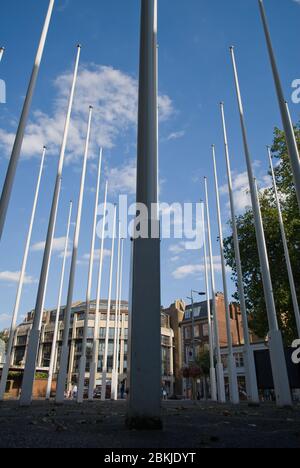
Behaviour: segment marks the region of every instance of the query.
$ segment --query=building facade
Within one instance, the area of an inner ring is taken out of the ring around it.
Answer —
[[[5,354],[6,346],[4,341],[0,339],[0,364],[4,364],[5,358]]]
[[[205,350],[209,350],[209,333],[208,318],[207,301],[203,301],[186,307],[184,317],[181,323],[182,335],[183,361],[184,365],[188,365],[195,360],[200,353]],[[230,303],[230,319],[231,335],[233,346],[242,346],[244,342],[241,313],[236,303]],[[220,344],[220,348],[226,348],[228,345],[224,296],[221,292],[216,295],[216,313],[218,325]],[[210,306],[213,311],[212,300]]]
[[[73,304],[69,334],[69,345],[68,390],[78,381],[79,366],[82,349],[82,342],[86,304],[85,302]],[[171,327],[170,317],[162,311],[161,315],[162,377],[162,385],[166,388],[169,395],[174,395],[174,333]],[[44,311],[37,363],[37,369],[42,372],[48,372],[49,368],[52,345],[54,337],[56,310]],[[33,312],[30,312],[23,323],[18,327],[15,336],[11,362],[11,366],[15,369],[23,369],[26,357],[29,334],[32,326]],[[126,383],[128,367],[128,303],[122,300],[121,308],[119,368],[119,381]],[[107,310],[108,306],[107,301],[101,301],[100,308],[99,346],[97,386],[102,386],[102,374],[105,344]],[[115,327],[116,303],[112,302],[110,314],[108,357],[108,382],[111,382],[113,362]],[[88,330],[86,379],[88,382],[92,353],[92,347],[94,334],[96,301],[91,302]],[[58,370],[64,329],[64,321],[65,307],[60,310],[58,340],[56,344],[55,380]]]

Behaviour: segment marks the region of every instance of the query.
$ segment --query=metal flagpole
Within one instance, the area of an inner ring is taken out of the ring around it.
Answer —
[[[0,64],[1,62],[3,57],[4,51],[5,53],[5,48],[4,47],[0,47]]]
[[[120,338],[121,316],[121,309],[122,299],[123,277],[123,269],[124,247],[124,239],[122,239],[121,242],[121,251],[120,272],[120,284],[119,291],[118,312],[118,319],[117,338],[116,359],[116,365],[115,386],[115,400],[118,400],[119,375],[119,362],[120,342]]]
[[[293,125],[290,119],[289,113],[287,109],[286,103],[280,76],[272,43],[266,15],[263,0],[259,0],[259,6],[268,49],[275,85],[280,109],[288,150],[293,174],[298,202],[300,209],[300,162],[299,153],[294,131]]]
[[[108,182],[106,182],[105,190],[104,203],[104,209],[102,229],[101,246],[100,253],[99,266],[97,288],[96,300],[95,319],[94,334],[93,341],[92,356],[92,360],[90,368],[90,374],[88,394],[89,401],[92,401],[94,397],[94,392],[96,384],[96,377],[98,365],[99,347],[99,337],[100,315],[100,302],[101,296],[102,276],[103,268],[104,252],[105,234],[106,218],[107,202],[108,186]]]
[[[0,201],[0,240],[1,240],[5,223],[6,217],[11,195],[18,163],[23,142],[25,130],[29,114],[35,88],[46,41],[54,5],[54,0],[50,0],[37,52],[26,96],[19,123],[9,164],[4,184]]]
[[[130,332],[129,371],[129,399],[127,419],[127,425],[132,428],[145,428],[162,429],[161,410],[161,292],[160,259],[160,227],[158,210],[152,210],[154,204],[158,207],[158,139],[157,104],[158,100],[157,85],[157,0],[141,0],[141,34],[140,57],[139,99],[137,170],[137,203],[142,203],[148,210],[148,215],[144,221],[152,235],[145,239],[140,237],[133,239],[132,282],[130,321],[132,325]]]
[[[240,249],[238,235],[237,224],[233,191],[233,186],[230,161],[229,148],[228,142],[224,108],[224,104],[221,102],[221,112],[223,131],[228,182],[229,195],[230,201],[232,227],[237,274],[238,291],[241,309],[244,340],[244,359],[246,378],[246,388],[248,399],[254,403],[259,403],[259,398],[257,380],[256,369],[253,350],[251,346],[250,339],[248,319],[246,304],[241,261]]]
[[[82,347],[79,371],[78,387],[77,402],[82,404],[84,396],[84,390],[86,367],[87,358],[86,357],[87,348],[88,330],[90,312],[92,283],[95,252],[96,229],[97,225],[97,217],[99,198],[101,176],[102,160],[102,150],[101,148],[99,159],[97,182],[95,200],[94,215],[93,219],[92,236],[89,267],[88,279],[86,299],[86,308],[84,322],[84,328],[82,342]]]
[[[20,404],[24,406],[31,404],[32,393],[35,371],[36,359],[38,351],[40,332],[40,325],[43,309],[43,302],[45,293],[47,270],[51,253],[51,244],[55,229],[55,218],[58,206],[61,180],[62,173],[65,156],[66,145],[69,132],[70,120],[73,103],[79,63],[81,46],[78,46],[72,85],[69,101],[61,150],[56,179],[50,216],[45,248],[42,267],[39,283],[35,310],[33,327],[30,333],[26,363],[24,372]]]
[[[26,272],[27,264],[31,241],[33,228],[35,217],[39,194],[46,152],[46,147],[44,147],[43,150],[40,167],[36,188],[32,210],[27,237],[21,270],[16,298],[12,319],[10,333],[7,348],[4,367],[3,366],[0,388],[0,401],[3,401],[4,396],[6,388],[7,380],[8,375],[11,361],[11,356],[16,328],[17,319],[19,311],[21,298],[23,289]]]
[[[280,228],[281,234],[284,250],[287,268],[292,298],[295,317],[297,328],[298,333],[298,337],[300,337],[300,314],[298,301],[293,272],[290,257],[287,239],[284,224],[281,206],[279,195],[277,187],[274,169],[273,167],[271,151],[270,147],[268,145],[268,154],[269,160],[272,176],[274,190],[276,203],[278,212]]]
[[[270,331],[269,332],[269,343],[271,360],[277,403],[280,406],[292,405],[291,394],[281,331],[279,329],[273,292],[271,276],[266,244],[265,236],[258,197],[256,195],[253,170],[249,147],[242,100],[239,83],[234,51],[233,46],[230,49],[232,59],[235,81],[239,110],[243,139],[251,196],[254,218],[257,240],[264,291]]]
[[[212,243],[211,231],[210,218],[209,206],[208,189],[207,178],[205,178],[206,212],[207,210],[207,225],[208,239],[209,251],[210,267],[211,279],[212,295],[213,315],[214,329],[215,333],[217,365],[216,366],[217,379],[218,395],[218,401],[222,403],[226,402],[225,384],[224,377],[224,371],[221,356],[219,334],[219,328],[217,310],[216,299],[215,276],[213,256]]]
[[[111,309],[112,289],[113,275],[114,259],[114,255],[116,232],[116,223],[117,207],[115,204],[114,212],[113,231],[112,244],[111,257],[110,268],[109,285],[108,302],[107,306],[106,325],[105,345],[104,354],[102,376],[101,401],[106,401],[107,376],[108,356],[109,334],[110,316]]]
[[[205,220],[205,206],[203,202],[202,207],[203,236],[204,254],[205,280],[206,288],[207,303],[208,323],[209,344],[210,356],[210,377],[211,393],[211,397],[212,401],[217,401],[217,390],[216,375],[214,359],[214,345],[213,328],[211,312],[211,305],[210,296],[209,279],[208,270],[207,251],[206,239]]]
[[[65,393],[66,385],[69,350],[69,333],[71,317],[73,296],[76,270],[81,223],[83,202],[85,182],[90,139],[91,127],[93,109],[90,105],[89,111],[88,126],[85,147],[79,196],[78,207],[74,237],[71,267],[69,280],[67,304],[65,312],[64,323],[63,343],[61,353],[59,370],[57,382],[56,401],[58,404],[63,403]]]
[[[225,310],[226,322],[227,338],[228,344],[228,369],[229,379],[230,399],[233,404],[238,404],[240,400],[239,396],[239,392],[237,374],[236,362],[235,357],[233,351],[233,346],[231,330],[230,313],[229,299],[227,282],[226,265],[224,249],[224,243],[222,225],[221,215],[220,198],[218,180],[217,167],[216,160],[215,147],[213,144],[212,150],[213,156],[213,160],[215,183],[216,197],[217,213],[219,233],[220,251],[221,256],[222,272],[224,295]]]
[[[57,310],[56,309],[55,326],[53,336],[53,341],[51,351],[49,370],[46,395],[46,399],[49,400],[51,396],[51,389],[54,371],[55,371],[55,359],[57,351],[57,344],[59,336],[59,321],[61,308],[63,289],[66,263],[68,254],[69,242],[71,221],[73,204],[71,200],[70,205],[68,219],[65,245],[63,259],[60,286],[59,290]]]
[[[116,289],[115,312],[115,316],[114,337],[113,360],[112,380],[111,391],[111,399],[116,401],[115,394],[115,380],[116,376],[117,356],[116,352],[117,350],[117,338],[118,324],[119,326],[118,319],[119,293],[120,285],[120,272],[121,250],[121,224],[119,221],[119,227],[118,250],[117,262],[116,281]]]

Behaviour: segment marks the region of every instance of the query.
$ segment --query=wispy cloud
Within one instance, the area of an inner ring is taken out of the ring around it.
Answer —
[[[90,155],[97,157],[99,145],[105,148],[111,148],[115,146],[117,139],[125,133],[135,128],[137,120],[138,84],[137,80],[125,73],[112,67],[93,64],[88,64],[81,67],[78,76],[67,149],[67,162],[72,162],[82,157],[87,126],[88,110],[90,105],[94,105],[93,128],[91,138],[91,146]],[[26,129],[26,134],[22,149],[22,156],[28,158],[39,156],[43,145],[47,145],[49,154],[57,155],[61,144],[67,105],[72,79],[72,71],[61,74],[55,79],[54,84],[56,96],[51,114],[36,109]],[[14,137],[15,127],[10,131],[0,129],[0,149],[6,156],[10,155]],[[160,95],[159,98],[160,120],[169,119],[174,111],[171,99],[165,95]]]
[[[177,131],[179,132],[174,132],[169,134],[167,138],[167,141],[177,140],[182,138],[184,137],[186,132],[184,131]]]
[[[197,276],[205,272],[204,261],[203,264],[200,263],[196,265],[194,264],[189,264],[183,265],[174,270],[172,274],[173,278],[177,280],[181,280],[186,278],[190,276]],[[214,269],[216,273],[221,273],[222,271],[222,267],[221,260],[220,256],[215,256],[213,259],[214,265]],[[229,267],[227,267],[227,271],[231,273],[231,271]]]
[[[55,238],[53,241],[53,249],[52,247],[53,252],[63,252],[65,248],[66,240],[65,236],[60,238]],[[37,252],[44,251],[45,247],[45,243],[44,240],[33,245],[31,248],[32,251]]]
[[[9,283],[9,284],[18,283],[20,278],[20,271],[16,272],[8,271],[2,271],[4,272],[0,272],[0,282]],[[34,284],[38,281],[36,279],[31,276],[28,276],[26,275],[24,280],[24,284]]]
[[[242,214],[244,211],[252,206],[251,199],[249,184],[248,174],[246,171],[241,173],[233,172],[233,189],[234,195],[235,207],[237,214]],[[270,177],[265,175],[263,172],[260,175],[258,170],[258,184],[260,189],[263,190],[270,187],[272,183]],[[227,183],[220,187],[220,192],[222,196],[228,196],[228,185]],[[260,165],[260,161],[255,161],[253,166],[259,169]],[[230,203],[228,199],[226,206],[228,210],[228,214],[230,211]]]

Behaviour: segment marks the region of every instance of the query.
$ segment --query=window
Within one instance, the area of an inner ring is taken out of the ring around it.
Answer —
[[[17,346],[22,346],[26,345],[27,341],[27,335],[23,335],[25,336],[18,336],[17,339]]]
[[[191,311],[189,310],[187,310],[185,314],[185,320],[190,320],[191,318]]]
[[[19,366],[21,365],[25,355],[25,347],[21,347],[23,348],[18,348],[15,350],[14,361],[14,365]]]
[[[210,325],[206,324],[204,325],[203,326],[203,337],[208,337],[209,335],[209,326]]]
[[[237,353],[235,357],[236,357],[236,362],[237,368],[243,368],[244,366],[244,355],[241,353]]]
[[[191,339],[191,327],[185,327],[184,332],[185,339],[187,339],[187,340]]]
[[[200,336],[200,326],[198,325],[197,324],[194,328],[194,336],[195,338],[199,338]]]

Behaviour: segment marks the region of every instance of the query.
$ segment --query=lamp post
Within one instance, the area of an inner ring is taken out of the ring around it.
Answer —
[[[19,160],[24,137],[27,122],[36,85],[46,41],[53,10],[54,6],[54,0],[50,0],[49,3],[48,9],[44,23],[36,56],[29,84],[20,119],[8,167],[4,184],[0,201],[0,242],[2,237],[4,227],[8,208],[10,200],[16,172]],[[4,49],[2,48],[0,62],[2,57]]]
[[[264,230],[259,201],[256,188],[249,146],[242,99],[234,51],[233,46],[230,49],[234,74],[236,91],[242,132],[246,162],[253,210],[254,219],[258,248],[265,298],[269,325],[270,329],[268,337],[269,337],[270,353],[275,389],[277,404],[280,406],[292,405],[292,401],[282,336],[278,323],[276,312],[271,275]]]

